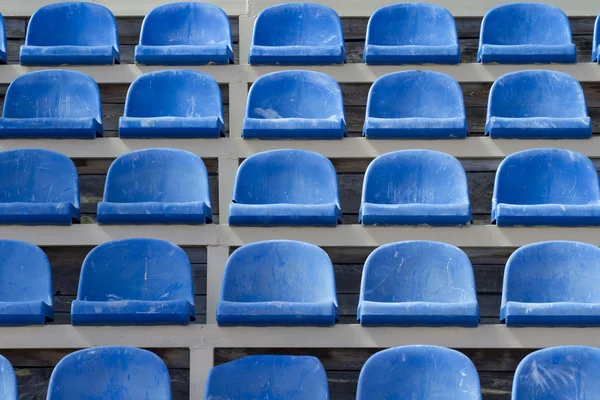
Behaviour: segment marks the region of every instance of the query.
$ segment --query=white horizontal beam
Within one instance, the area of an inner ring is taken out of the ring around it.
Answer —
[[[454,348],[521,348],[534,349],[565,345],[576,345],[600,347],[600,328],[508,328],[503,325],[483,325],[476,328],[443,327],[439,328],[364,328],[356,324],[325,328],[313,327],[241,327],[221,328],[215,325],[170,326],[144,327],[75,327],[68,325],[51,325],[39,327],[0,328],[0,349],[75,349],[99,346],[130,346],[146,348],[354,348],[385,348],[412,344],[435,345]]]

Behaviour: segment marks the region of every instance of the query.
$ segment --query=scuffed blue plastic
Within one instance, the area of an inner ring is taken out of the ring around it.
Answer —
[[[308,356],[285,356],[261,355],[246,357],[214,367],[210,371],[206,383],[205,400],[227,399],[244,400],[268,399],[287,400],[330,400],[327,376],[323,366],[317,358]]]
[[[600,193],[598,175],[592,161],[580,153],[559,149],[533,149],[511,154],[501,162],[496,175],[492,203],[492,222],[500,226],[512,226],[516,225],[529,226],[541,225],[562,226],[600,226]]]
[[[13,368],[11,364],[7,359],[0,355],[0,397],[4,400],[18,400],[18,388],[16,376]]]
[[[373,65],[428,64],[459,64],[461,56],[456,26],[452,14],[446,9],[437,5],[415,2],[417,3],[403,3],[386,6],[376,10],[369,20],[363,57],[363,62]]]
[[[233,199],[229,209],[229,225],[248,226],[335,226],[342,221],[336,171],[330,161],[325,157],[317,153],[301,150],[273,150],[252,155],[242,162],[238,170],[234,184]]]
[[[592,123],[588,115],[584,92],[578,81],[570,75],[560,72],[545,70],[530,70],[510,73],[502,76],[492,85],[489,97],[485,133],[493,138],[524,139],[589,139],[592,134]]]
[[[592,49],[592,62],[596,62],[596,61],[600,63],[600,59],[598,56],[600,53],[600,15],[599,15],[596,20],[594,26],[593,42]]]
[[[219,7],[209,4],[197,2],[181,2],[162,5],[154,8],[145,17],[141,28],[140,43],[135,49],[135,61],[140,64],[153,65],[194,65],[217,64],[233,64],[234,58],[232,39],[230,24],[227,14]]]
[[[0,240],[0,326],[44,325],[47,320],[52,320],[54,316],[51,268],[47,257],[43,251],[35,245],[24,242],[9,240]],[[2,387],[0,378],[0,388]]]
[[[359,222],[365,225],[420,225],[443,226],[465,225],[471,222],[471,209],[466,174],[460,162],[448,154],[427,150],[403,150],[382,155],[373,160],[367,169],[364,180],[361,205],[359,212]]]
[[[0,16],[0,64],[6,64],[7,62],[7,50],[6,35],[5,22],[3,17],[1,13]]]
[[[343,30],[340,18],[333,9],[319,4],[299,2],[275,5],[264,9],[258,16],[255,23],[249,55],[249,63],[253,65],[315,65],[342,64],[346,61]]]
[[[95,81],[89,76],[80,72],[64,70],[45,70],[28,73],[17,77],[10,85],[7,91],[3,108],[3,115],[0,119],[0,138],[22,138],[35,139],[40,138],[63,139],[92,139],[103,135],[102,110],[99,88]]]
[[[120,55],[116,19],[109,9],[103,6],[87,2],[62,2],[43,6],[34,13],[29,21],[25,42],[20,51],[20,61],[22,65],[54,66],[63,65],[101,65],[119,63]]]
[[[469,259],[463,251],[451,245],[433,241],[406,241],[381,246],[371,253],[367,259],[363,271],[359,304],[357,310],[357,318],[363,326],[457,326],[476,327],[479,322],[479,310],[477,301],[473,268]]]
[[[465,355],[457,351],[437,346],[422,346],[417,345],[397,347],[381,351],[370,357],[364,365],[360,373],[358,383],[357,400],[392,399],[440,399],[465,400],[478,400],[482,399],[479,377],[474,365]]]
[[[203,224],[212,221],[212,213],[208,175],[206,168],[201,158],[190,152],[174,149],[149,149],[126,153],[115,160],[110,167],[107,175],[103,201],[98,203],[97,219],[99,224]]]
[[[482,21],[478,54],[478,62],[489,63],[512,64],[554,63],[576,63],[576,48],[572,40],[570,23],[565,13],[557,7],[538,3],[513,3],[496,7],[487,12]]]
[[[221,93],[218,83],[210,76],[200,72],[188,70],[163,70],[142,75],[133,82],[128,91],[125,106],[124,116],[119,119],[119,137],[124,138],[217,138],[224,135],[225,131]]]
[[[37,149],[23,149],[0,152],[0,224],[41,225],[71,225],[73,220],[79,221],[80,217],[78,174],[75,165],[67,156],[53,151]]]
[[[174,244],[162,240],[134,238],[107,242],[96,247],[88,255],[83,263],[76,300],[72,304],[71,319],[73,325],[187,325],[196,318],[190,261],[184,251]]]
[[[96,347],[74,352],[64,357],[56,366],[51,376],[48,391],[47,400],[102,399],[132,399],[171,400],[171,388],[169,372],[161,359],[156,355],[146,350],[129,347]]]
[[[216,317],[218,324],[222,326],[246,325],[251,326],[324,326],[334,325],[339,319],[334,271],[332,263],[326,252],[314,245],[302,242],[283,240],[274,240],[245,245],[233,252],[226,265]]]
[[[561,346],[536,351],[528,355],[521,361],[516,370],[512,388],[512,400],[524,400],[539,399],[550,400],[573,399],[595,399],[600,391],[600,349],[581,346]]]
[[[429,71],[403,71],[385,75],[376,80],[369,92],[365,122],[363,128],[363,136],[372,139],[450,139],[467,137],[467,122],[462,90],[457,81],[445,74]]]
[[[598,281],[600,277],[600,251],[598,247],[583,243],[567,241],[550,241],[527,245],[516,250],[509,259],[505,268],[500,317],[509,326],[600,326],[600,296],[598,292]]]
[[[252,86],[249,93],[245,118],[243,122],[242,137],[246,139],[342,139],[346,134],[346,126],[342,93],[339,85],[334,79],[327,75],[319,72],[294,70],[275,72],[260,77]]]

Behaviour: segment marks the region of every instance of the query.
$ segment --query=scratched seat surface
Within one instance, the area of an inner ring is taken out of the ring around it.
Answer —
[[[7,359],[0,355],[0,393],[3,399],[8,400],[19,400],[18,391],[17,380],[16,375],[13,368],[11,364]]]

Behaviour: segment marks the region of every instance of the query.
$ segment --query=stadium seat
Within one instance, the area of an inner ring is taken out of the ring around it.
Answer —
[[[20,149],[0,152],[0,224],[41,225],[71,225],[73,220],[79,220],[80,216],[78,175],[74,163],[65,155],[52,151],[37,149]]]
[[[35,139],[39,138],[62,139],[92,139],[103,135],[102,110],[99,88],[95,81],[89,76],[80,72],[64,70],[45,70],[28,73],[17,77],[10,85],[6,93],[3,109],[3,115],[0,119],[0,138],[24,138]]]
[[[477,400],[482,399],[479,377],[474,365],[465,355],[457,351],[442,347],[413,345],[397,347],[381,351],[370,357],[361,369],[358,382],[357,400],[388,399],[432,399]]]
[[[485,130],[485,134],[493,138],[522,139],[589,139],[592,134],[592,124],[588,114],[584,93],[582,87],[574,77],[560,72],[544,70],[529,70],[510,73],[502,76],[495,81],[490,90]]]
[[[169,373],[163,361],[156,355],[146,350],[129,347],[95,347],[74,352],[64,357],[56,366],[50,378],[47,400],[102,399],[138,399],[171,400],[171,386]]]
[[[11,364],[7,359],[0,355],[0,391],[3,400],[18,400],[18,389],[16,376],[13,368]]]
[[[184,251],[176,245],[162,240],[134,238],[108,242],[95,247],[85,259],[82,267],[77,298],[72,304],[71,319],[73,325],[165,325],[174,324],[187,325],[196,317],[190,261]]]
[[[382,7],[375,11],[369,20],[363,57],[363,62],[374,65],[425,64],[459,64],[461,59],[460,49],[455,21],[451,13],[446,9],[437,5],[422,3],[401,3]]]
[[[442,139],[467,138],[467,122],[462,90],[458,82],[448,75],[430,71],[404,71],[389,74],[377,79],[370,89],[367,104],[367,109],[363,132],[363,136],[372,139]]]
[[[312,65],[343,64],[345,60],[344,38],[341,20],[335,11],[328,7],[319,4],[299,2],[275,5],[265,9],[258,15],[255,23],[249,55],[249,63],[255,65]]]
[[[596,19],[594,27],[593,43],[592,52],[592,62],[596,62],[600,63],[600,57],[599,59],[600,49],[600,14]]]
[[[258,356],[249,356],[214,367],[210,371],[207,379],[204,400],[224,399],[247,400],[263,399],[292,400],[329,400],[328,380],[323,366],[317,358],[308,356],[289,356],[262,355]]]
[[[533,149],[511,154],[501,162],[496,175],[492,203],[492,222],[500,226],[512,226],[516,225],[527,226],[543,225],[560,226],[600,226],[600,193],[598,175],[592,161],[580,153],[559,149]]]
[[[98,203],[97,219],[99,224],[203,224],[212,221],[212,212],[208,174],[202,159],[194,154],[183,150],[171,149],[147,149],[127,153],[116,159],[109,168],[107,175],[103,201]]]
[[[38,9],[29,20],[25,42],[20,51],[20,61],[22,65],[54,66],[63,65],[101,65],[118,63],[120,59],[119,46],[116,19],[109,9],[103,6],[86,2],[62,2],[43,6]]]
[[[7,51],[6,32],[4,19],[1,13],[0,16],[0,64],[6,64],[7,62]]]
[[[221,93],[218,83],[210,76],[200,72],[188,70],[163,70],[142,75],[133,82],[128,91],[126,99],[124,115],[119,121],[119,137],[124,138],[217,138],[224,135],[225,129]]]
[[[405,241],[382,246],[373,251],[367,259],[363,271],[357,318],[363,326],[458,326],[477,327],[479,320],[479,314],[473,269],[470,260],[464,252],[456,247],[445,243],[426,241]]]
[[[443,226],[465,225],[471,222],[471,209],[466,174],[460,162],[448,154],[427,150],[404,150],[384,154],[373,160],[367,169],[364,180],[361,205],[359,212],[359,221],[366,225],[420,225]]]
[[[532,2],[507,4],[496,7],[487,12],[482,22],[478,54],[478,61],[485,63],[516,64],[551,63],[576,63],[576,48],[572,40],[570,23],[565,13],[557,7]]]
[[[222,326],[244,325],[255,326],[273,326],[278,325],[301,326],[323,326],[334,325],[339,318],[334,271],[332,263],[325,251],[314,245],[301,242],[285,240],[274,240],[245,245],[234,251],[226,264],[220,299],[217,309],[217,323]]]
[[[194,65],[217,64],[233,64],[234,58],[231,29],[228,15],[220,8],[211,4],[195,2],[180,2],[169,4],[161,5],[151,10],[144,19],[140,35],[140,43],[135,49],[135,61],[140,64],[153,65]]]
[[[524,358],[519,364],[516,370],[512,388],[512,400],[545,399],[549,400],[568,399],[596,399],[600,390],[600,349],[591,347],[575,346],[559,346],[535,351]]]
[[[516,250],[509,259],[505,268],[500,319],[506,322],[506,326],[600,326],[600,296],[597,289],[600,276],[600,251],[598,247],[583,243],[567,241],[550,241],[527,245]]]
[[[248,98],[246,114],[243,122],[242,137],[246,139],[342,139],[346,133],[346,126],[342,93],[339,84],[328,75],[311,71],[280,71],[261,76],[251,87]]]
[[[336,171],[331,163],[326,157],[313,152],[301,150],[272,150],[252,155],[244,160],[239,167],[234,184],[233,199],[229,209],[229,225],[252,226],[336,226],[341,220],[341,213]]]
[[[48,320],[52,320],[54,316],[51,269],[48,259],[43,251],[37,246],[24,242],[9,240],[0,240],[0,326],[42,325]]]

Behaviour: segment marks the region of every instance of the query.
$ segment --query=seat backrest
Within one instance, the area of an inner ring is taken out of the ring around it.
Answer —
[[[465,355],[457,351],[437,346],[402,346],[381,351],[370,357],[364,365],[359,376],[358,385],[357,400],[382,399],[428,399],[481,400],[481,395],[479,377],[474,365]]]
[[[210,371],[206,383],[205,400],[216,399],[234,399],[239,400],[262,399],[325,400],[329,400],[328,380],[323,366],[317,358],[308,356],[285,356],[262,355],[246,357],[214,367]]]
[[[454,118],[459,117],[466,118],[466,114],[462,90],[458,82],[448,75],[436,72],[419,70],[421,71],[409,71],[397,72],[385,75],[377,79],[370,89],[367,104],[367,117],[382,118]]]
[[[61,46],[65,45],[80,46],[101,46],[112,45],[115,49],[119,49],[116,19],[109,9],[103,6],[87,2],[62,2],[43,6],[33,13],[28,25],[25,44],[33,46]]]
[[[161,359],[154,354],[146,350],[129,347],[97,347],[74,352],[64,357],[56,366],[50,378],[47,400],[98,399],[138,399],[171,400],[171,389],[169,372]]]
[[[16,202],[33,203],[71,203],[74,207],[79,208],[79,194],[78,175],[75,165],[67,156],[53,151],[37,149],[22,149],[0,152],[0,203],[12,203]]]
[[[448,154],[429,150],[404,150],[389,153],[378,156],[368,167],[365,176],[362,195],[362,203],[389,204],[453,204],[469,202],[469,194],[466,175],[461,163],[455,158]]]
[[[567,399],[592,399],[597,397],[600,390],[600,349],[580,346],[560,346],[536,351],[525,357],[518,365],[513,382],[512,393],[512,400],[529,399],[546,399],[550,400]]]
[[[0,51],[6,53],[7,51],[6,35],[5,22],[3,17],[1,13],[0,15]]]
[[[190,262],[185,252],[175,244],[160,240],[152,239],[134,238],[107,242],[96,247],[88,254],[83,263],[77,296],[77,300],[107,302],[124,300],[163,301],[184,300],[194,305],[194,293],[192,281]]]
[[[18,77],[11,83],[7,91],[3,109],[3,118],[55,118],[59,119],[80,118],[93,118],[101,124],[102,120],[102,109],[99,88],[96,82],[89,76],[80,72],[65,70],[43,70],[25,74]]]
[[[535,3],[515,3],[498,6],[488,11],[482,21],[480,37],[480,46],[484,44],[501,45],[563,45],[572,43],[570,23],[565,13],[559,8],[545,4]]]
[[[7,359],[0,355],[0,392],[3,400],[18,400],[18,389],[16,376],[13,368],[11,364]]]
[[[24,242],[11,240],[0,240],[0,302],[18,302],[41,301],[50,306],[53,306],[53,294],[51,269],[49,261],[45,253],[38,247],[32,244]]]
[[[335,278],[332,262],[326,252],[314,245],[301,242],[285,240],[274,240],[248,244],[243,246],[233,252],[226,264],[221,293],[221,300],[236,302],[263,302],[274,301],[307,303],[316,302],[332,301],[337,304]]]
[[[500,203],[528,205],[545,204],[574,204],[585,205],[598,202],[600,198],[598,175],[595,167],[591,160],[579,153],[567,150],[559,149],[540,148],[513,153],[504,159],[500,164],[497,171],[494,186],[493,205]]]
[[[598,47],[600,44],[600,15],[596,18],[594,26],[593,42],[592,47],[592,62],[597,61],[598,57]]]
[[[246,112],[246,117],[262,119],[302,118],[326,119],[333,117],[344,119],[344,109],[342,93],[339,84],[328,75],[319,72],[292,70],[269,73],[259,78],[250,88]]]
[[[104,193],[104,201],[119,203],[156,202],[174,203],[189,202],[203,202],[210,207],[210,191],[207,171],[204,163],[201,158],[190,152],[176,149],[147,149],[127,153],[116,159],[111,165],[108,171]]]
[[[272,150],[252,155],[242,162],[236,175],[233,194],[233,202],[244,204],[329,204],[334,203],[339,206],[339,195],[336,172],[331,162],[325,157],[317,153],[301,150]]]
[[[427,46],[441,46],[458,44],[458,36],[455,21],[451,13],[445,8],[432,4],[418,3],[401,3],[382,7],[375,11],[369,20],[366,39],[367,44],[386,46],[404,46],[408,45]]]
[[[528,70],[510,73],[502,76],[495,81],[490,91],[487,114],[488,122],[491,117],[518,118],[546,117],[563,118],[582,118],[588,116],[584,92],[579,82],[572,76],[564,73],[546,70]]]
[[[297,45],[306,46],[344,46],[344,37],[340,17],[333,9],[319,4],[298,2],[275,5],[265,9],[259,14],[255,22],[252,40],[252,45],[267,46],[293,46]]]
[[[465,253],[457,247],[444,243],[429,241],[404,241],[385,245],[378,248],[369,255],[364,266],[361,285],[360,300],[391,303],[399,302],[473,303],[477,301],[473,268],[469,259]]]
[[[189,70],[164,70],[145,74],[137,78],[131,85],[127,93],[124,116],[140,118],[169,117],[199,118],[213,116],[218,116],[223,121],[223,110],[221,92],[218,83],[210,76],[200,72]]]
[[[145,16],[140,33],[140,45],[159,46],[193,45],[197,46],[226,44],[232,47],[232,37],[229,19],[226,13],[220,8],[211,4],[196,2],[180,2],[157,6]]]

